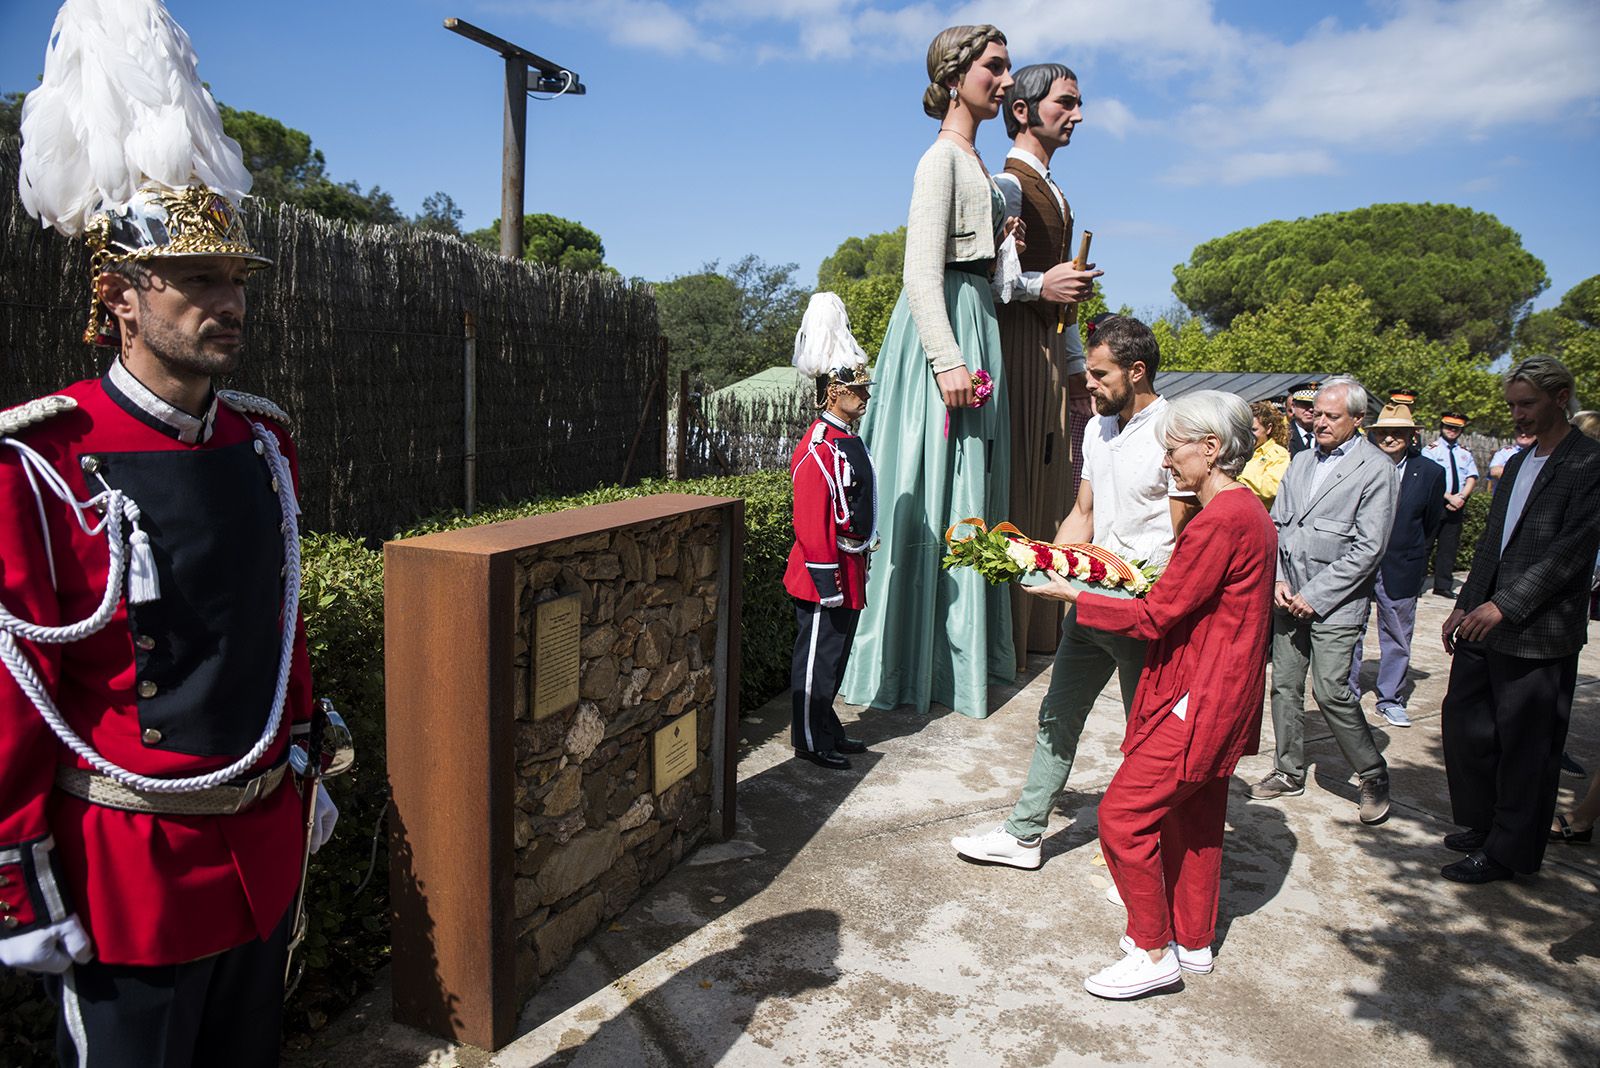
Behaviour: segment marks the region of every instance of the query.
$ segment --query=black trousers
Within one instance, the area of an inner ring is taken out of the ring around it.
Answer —
[[[1578,654],[1556,659],[1528,659],[1494,652],[1477,642],[1457,643],[1442,709],[1442,732],[1448,784],[1455,823],[1489,833],[1485,851],[1491,859],[1522,874],[1540,869],[1557,798],[1561,755],[1567,732],[1577,672]]]
[[[845,732],[832,706],[839,691],[860,614],[860,609],[825,608],[818,604],[796,600],[798,630],[791,674],[793,709],[791,740],[794,748],[814,752],[828,752],[845,738]]]
[[[1434,564],[1434,592],[1444,594],[1454,594],[1453,573],[1461,539],[1464,519],[1464,509],[1455,511],[1446,510],[1436,536],[1436,552]]]
[[[58,1008],[57,1057],[64,1068],[273,1068],[279,1061],[289,918],[288,913],[272,935],[199,960],[177,965],[153,966],[106,965],[97,961],[71,967],[65,975],[45,977]]]

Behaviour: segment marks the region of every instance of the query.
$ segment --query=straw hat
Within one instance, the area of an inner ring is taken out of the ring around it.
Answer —
[[[1416,430],[1420,428],[1414,421],[1411,405],[1397,401],[1393,401],[1383,406],[1378,419],[1369,425],[1369,429],[1395,429]]]

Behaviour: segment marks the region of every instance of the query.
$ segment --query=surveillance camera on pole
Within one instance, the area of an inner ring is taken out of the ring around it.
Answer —
[[[575,72],[457,18],[446,18],[443,23],[445,28],[499,53],[505,60],[504,138],[500,250],[502,257],[519,260],[522,256],[526,152],[526,120],[527,98],[530,93],[550,93],[554,96],[585,95],[586,89]]]

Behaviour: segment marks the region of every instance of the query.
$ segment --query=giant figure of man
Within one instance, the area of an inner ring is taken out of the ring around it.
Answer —
[[[1048,537],[1061,525],[1075,498],[1081,471],[1081,444],[1092,408],[1085,382],[1085,364],[1074,302],[1087,293],[1095,270],[1078,270],[1071,264],[1072,209],[1048,170],[1054,153],[1068,144],[1083,115],[1077,77],[1068,67],[1048,62],[1019,69],[1005,99],[1004,120],[1014,144],[996,181],[1006,199],[1007,213],[1025,222],[1025,248],[1020,256],[1024,285],[998,313],[1010,405],[1012,468],[1010,486],[1011,514],[1006,518],[1033,537]],[[1062,606],[1023,594],[1020,587],[1013,591],[1013,631],[1019,669],[1026,666],[1028,652],[1054,653],[1058,643]]]

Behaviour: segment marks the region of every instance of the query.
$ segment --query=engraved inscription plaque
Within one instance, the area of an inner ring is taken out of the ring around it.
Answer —
[[[654,792],[658,795],[694,770],[698,762],[697,733],[697,710],[690,710],[654,733],[653,742],[654,772],[653,782]]]
[[[531,658],[533,718],[540,719],[574,706],[579,699],[581,602],[578,594],[573,594],[538,603],[535,607],[533,653]]]

